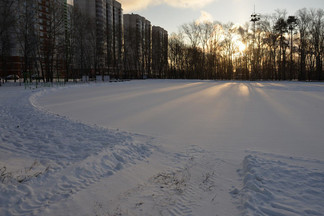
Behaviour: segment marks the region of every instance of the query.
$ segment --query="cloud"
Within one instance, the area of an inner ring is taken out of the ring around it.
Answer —
[[[213,16],[209,13],[205,11],[201,11],[201,15],[200,16],[196,21],[197,24],[209,22],[213,22]]]
[[[214,0],[120,0],[121,3],[123,8],[126,13],[132,11],[134,11],[147,8],[149,6],[164,4],[166,4],[173,7],[180,8],[202,8],[210,3],[216,1]]]
[[[181,8],[201,8],[216,0],[164,0],[165,3],[171,6]]]
[[[135,11],[146,8],[151,5],[154,5],[154,1],[152,0],[120,0],[122,7],[125,12]]]

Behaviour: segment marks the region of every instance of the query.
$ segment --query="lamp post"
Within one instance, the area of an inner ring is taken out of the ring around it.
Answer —
[[[290,39],[291,37],[290,50],[290,75],[291,77],[289,78],[292,78],[293,68],[293,31],[297,25],[298,21],[298,19],[294,16],[289,16],[287,20],[288,27],[289,29],[291,34]]]
[[[255,11],[255,5],[254,7],[254,11],[251,15],[251,17],[250,21],[253,22],[253,61],[251,74],[251,78],[253,79],[257,78],[255,77],[256,75],[257,70],[256,63],[256,59],[255,42],[256,26],[256,22],[260,21],[260,14],[256,14]]]

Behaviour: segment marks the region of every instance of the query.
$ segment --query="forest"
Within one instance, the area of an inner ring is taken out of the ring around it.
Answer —
[[[211,79],[220,79],[228,80],[233,79],[246,80],[324,80],[323,68],[324,44],[324,13],[323,9],[308,9],[304,8],[297,11],[294,16],[288,16],[286,10],[277,10],[272,14],[267,15],[259,14],[251,14],[251,20],[243,25],[238,25],[231,23],[223,24],[217,21],[200,23],[196,22],[187,23],[180,26],[178,33],[172,33],[169,38],[169,71],[165,74],[165,78]]]

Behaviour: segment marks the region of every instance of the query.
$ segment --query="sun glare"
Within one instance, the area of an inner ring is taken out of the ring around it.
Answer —
[[[244,52],[246,48],[246,45],[240,41],[236,41],[238,47],[240,52]]]
[[[245,51],[246,47],[246,46],[242,41],[239,35],[237,34],[235,34],[232,40],[232,41],[238,52],[243,53]]]

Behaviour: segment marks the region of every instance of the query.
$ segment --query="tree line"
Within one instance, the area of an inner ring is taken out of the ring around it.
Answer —
[[[173,33],[169,38],[169,69],[164,78],[207,79],[220,79],[259,80],[324,80],[323,67],[324,45],[324,13],[323,9],[301,9],[296,12],[295,16],[287,16],[286,10],[276,10],[275,13],[268,15],[257,15],[261,18],[253,21],[255,22],[247,22],[243,25],[235,25],[232,23],[223,24],[217,21],[200,23],[194,22],[183,24],[179,29],[179,33]]]

